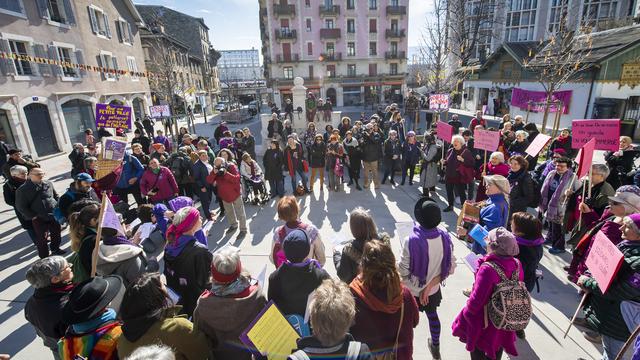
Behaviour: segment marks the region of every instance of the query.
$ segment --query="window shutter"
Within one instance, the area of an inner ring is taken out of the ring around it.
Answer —
[[[107,15],[105,14],[103,14],[104,21],[105,27],[105,35],[109,38],[113,37],[112,36],[110,28],[109,19]]]
[[[98,55],[97,58],[98,67],[100,68],[101,78],[102,80],[106,80],[107,76],[103,69],[104,65],[103,63],[103,59],[102,55]]]
[[[96,15],[94,10],[90,7],[88,7],[89,16],[92,30],[95,34],[97,34],[99,30],[98,28]]]
[[[112,57],[113,68],[115,71],[115,77],[118,78],[119,78],[118,67],[117,59],[116,57]]]
[[[129,39],[130,44],[133,44],[134,40],[131,23],[130,22],[126,22],[127,27],[127,31]]]
[[[83,65],[87,66],[84,60],[84,55],[82,50],[79,49],[75,51],[76,64]],[[86,68],[82,67],[78,67],[78,71],[81,77],[86,77],[87,73]]]
[[[46,0],[38,0],[36,1],[40,16],[43,19],[49,19],[48,5],[48,1]]]
[[[9,58],[0,58],[0,69],[4,75],[15,75],[16,73],[15,65],[13,60]],[[0,51],[10,56],[11,52],[9,41],[5,39],[0,39]]]
[[[44,45],[40,44],[35,44],[34,46],[33,44],[33,49],[34,53],[37,58],[45,59],[49,58],[45,50]],[[49,64],[43,63],[38,62],[38,66],[40,74],[43,76],[52,76],[51,67]]]
[[[74,13],[72,4],[70,0],[63,0],[63,4],[64,10],[66,17],[67,23],[70,25],[76,25],[76,21]]]
[[[59,62],[60,60],[59,55],[57,50],[57,46],[49,45],[48,48],[49,58],[54,61]],[[62,75],[62,71],[61,67],[57,64],[52,64],[50,65],[53,75],[56,76],[60,76]]]
[[[122,23],[119,19],[117,22],[116,20],[116,30],[118,38],[118,39],[120,42],[124,42],[124,38],[123,34]]]

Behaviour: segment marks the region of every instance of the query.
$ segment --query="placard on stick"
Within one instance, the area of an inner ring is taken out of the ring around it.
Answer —
[[[293,349],[297,347],[296,342],[300,337],[296,331],[271,300],[257,316],[242,334],[239,339],[252,350],[256,350],[269,359],[286,359]]]
[[[596,280],[600,289],[604,293],[607,291],[616,275],[622,263],[624,256],[621,252],[609,239],[602,231],[598,231],[595,236],[593,244],[585,263],[592,275]]]
[[[578,154],[576,158],[578,163],[577,178],[581,178],[589,173],[592,165],[594,152],[596,144],[596,139],[594,138],[587,142],[584,147],[580,149]]]
[[[619,119],[581,119],[581,120],[572,120],[572,148],[577,149],[582,148],[586,143],[592,139],[596,138],[596,144],[595,149],[598,150],[617,151],[619,149],[620,121]]]
[[[525,152],[527,154],[533,157],[536,157],[539,153],[547,144],[550,140],[551,136],[543,134],[538,134],[528,147]]]
[[[436,125],[437,136],[446,142],[451,143],[452,138],[453,134],[453,126],[441,121],[438,121]]]
[[[479,149],[490,151],[494,151],[498,149],[500,138],[500,133],[496,131],[482,130],[474,130],[474,148]]]
[[[98,103],[96,106],[96,126],[99,127],[121,129],[131,129],[131,107],[118,105],[104,104]]]

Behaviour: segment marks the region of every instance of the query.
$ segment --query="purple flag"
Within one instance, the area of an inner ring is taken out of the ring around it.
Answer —
[[[99,225],[103,228],[108,228],[116,230],[121,236],[126,236],[125,231],[120,221],[118,214],[115,210],[107,195],[102,195],[107,199],[104,201],[105,205],[102,221],[103,222]]]

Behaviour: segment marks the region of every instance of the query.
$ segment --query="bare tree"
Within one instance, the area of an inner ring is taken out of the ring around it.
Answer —
[[[482,59],[486,54],[486,45],[491,43],[491,38],[501,36],[495,31],[497,23],[504,21],[495,14],[500,14],[499,8],[503,2],[500,0],[440,0],[441,5],[445,7],[447,16],[445,24],[450,47],[450,52],[453,57],[458,60],[458,66],[465,66],[469,64],[471,59],[478,58]]]

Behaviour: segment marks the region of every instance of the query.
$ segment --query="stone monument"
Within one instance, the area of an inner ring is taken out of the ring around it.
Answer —
[[[304,79],[301,77],[295,77],[293,81],[294,85],[291,89],[293,100],[293,106],[294,112],[293,116],[294,120],[292,125],[295,130],[299,134],[301,134],[301,130],[306,130],[306,101],[307,89],[304,85]],[[299,113],[298,111],[299,106],[303,110]]]

